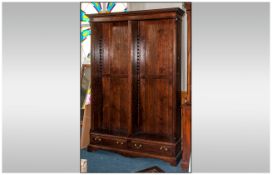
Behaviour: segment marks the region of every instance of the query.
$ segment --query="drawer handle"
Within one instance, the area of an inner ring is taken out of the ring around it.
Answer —
[[[137,149],[141,149],[142,147],[142,145],[141,144],[137,145],[135,142],[134,147]]]
[[[121,141],[119,141],[121,142],[117,141],[116,140],[116,144],[124,145],[123,144],[125,143]]]
[[[164,151],[168,151],[168,148],[166,146],[162,146],[161,145],[160,150]]]
[[[100,142],[101,142],[102,139],[99,137],[95,137],[94,140]]]

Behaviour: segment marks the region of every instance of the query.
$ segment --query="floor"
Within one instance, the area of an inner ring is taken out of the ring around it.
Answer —
[[[88,161],[88,173],[133,173],[141,170],[147,168],[154,166],[157,166],[163,170],[168,173],[184,173],[181,169],[180,163],[175,167],[170,165],[168,163],[158,159],[148,158],[131,158],[120,155],[119,154],[108,151],[104,151],[100,150],[93,152],[89,152],[85,150],[87,149],[82,149],[81,152],[81,159],[87,159]]]

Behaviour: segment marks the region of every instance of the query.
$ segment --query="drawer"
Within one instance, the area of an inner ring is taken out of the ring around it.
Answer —
[[[127,140],[122,138],[119,138],[115,136],[96,135],[95,133],[95,135],[91,134],[91,136],[90,140],[91,144],[97,145],[108,146],[118,148],[127,148]]]
[[[135,151],[143,152],[147,153],[160,155],[165,156],[173,156],[175,152],[174,145],[163,144],[159,143],[146,142],[140,141],[131,141],[129,144],[129,148]]]

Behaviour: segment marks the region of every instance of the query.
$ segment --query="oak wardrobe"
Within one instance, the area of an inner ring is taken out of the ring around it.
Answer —
[[[92,92],[91,107],[91,123],[89,151],[100,149],[117,152],[127,156],[146,157],[158,158],[168,162],[173,165],[177,164],[181,158],[181,101],[180,97],[181,85],[181,18],[184,12],[179,8],[171,8],[169,9],[162,9],[138,11],[104,14],[97,14],[89,15],[92,32],[91,39],[91,51],[92,55],[91,64],[91,88]]]

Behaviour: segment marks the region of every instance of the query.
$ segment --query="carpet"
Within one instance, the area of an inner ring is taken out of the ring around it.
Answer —
[[[81,159],[86,159],[88,160],[87,165],[88,163],[88,173],[135,173],[144,169],[156,166],[163,170],[164,172],[169,173],[184,173],[181,168],[180,163],[176,166],[172,166],[168,163],[158,159],[150,158],[136,158],[126,157],[116,153],[108,151],[100,150],[93,152],[89,152],[85,149],[81,149]]]

